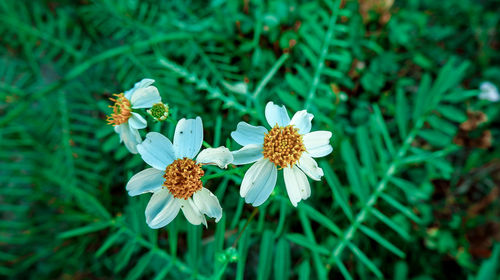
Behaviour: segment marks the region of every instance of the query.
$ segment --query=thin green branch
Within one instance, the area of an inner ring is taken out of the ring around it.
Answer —
[[[398,167],[402,164],[401,160],[406,154],[408,150],[424,123],[426,118],[422,117],[416,122],[414,127],[406,138],[402,146],[401,146],[392,162],[387,169],[381,181],[377,185],[376,189],[368,199],[366,204],[360,212],[356,216],[353,222],[346,231],[344,235],[334,249],[332,254],[329,259],[329,263],[335,263],[335,259],[340,259],[341,254],[349,241],[353,239],[359,227],[366,219],[369,215],[370,210],[376,203],[380,195],[384,192],[391,177],[395,174]]]
[[[324,67],[324,61],[325,61],[329,46],[332,39],[338,15],[340,8],[340,3],[336,0],[334,7],[339,7],[333,10],[328,25],[328,29],[324,39],[318,62],[316,66],[315,73],[306,99],[305,108],[308,109],[311,103],[315,96],[316,91],[319,84],[322,71]]]
[[[273,66],[269,71],[259,83],[256,88],[255,92],[253,94],[252,98],[256,101],[261,92],[277,71],[282,65],[289,57],[289,53],[284,53],[276,62]]]
[[[259,208],[254,208],[254,209],[251,214],[249,218],[244,225],[242,229],[238,235],[238,236],[234,242],[232,246],[233,248],[237,248],[236,247],[242,235],[248,226],[251,221],[252,221],[255,216],[259,211]]]

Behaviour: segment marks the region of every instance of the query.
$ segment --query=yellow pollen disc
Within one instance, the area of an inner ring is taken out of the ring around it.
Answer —
[[[108,124],[114,125],[114,126],[122,124],[128,121],[132,114],[130,101],[125,97],[123,93],[119,93],[121,94],[112,94],[117,98],[108,98],[112,101],[116,103],[112,106],[108,106],[113,109],[113,113],[111,113],[108,117],[107,115],[107,120]]]
[[[171,164],[167,167],[163,176],[165,180],[163,184],[172,194],[176,198],[188,199],[190,197],[197,191],[202,190],[202,186],[201,177],[205,174],[200,165],[193,160],[186,157],[182,159],[177,159]]]
[[[265,133],[263,148],[263,156],[268,159],[277,166],[279,165],[282,168],[295,165],[300,158],[302,154],[306,149],[303,143],[302,136],[298,133],[298,129],[291,125],[283,127],[276,125],[266,134]]]

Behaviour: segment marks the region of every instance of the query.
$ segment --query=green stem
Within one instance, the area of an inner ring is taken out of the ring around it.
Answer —
[[[253,94],[252,98],[256,101],[261,92],[267,84],[276,73],[277,71],[282,65],[289,57],[289,53],[284,53],[276,62],[273,66],[269,71],[259,83],[256,88],[255,92]]]
[[[314,98],[316,91],[320,81],[321,73],[324,67],[324,62],[328,53],[328,48],[329,48],[338,15],[340,9],[339,4],[336,0],[336,2],[333,6],[338,8],[336,9],[332,9],[332,15],[330,18],[328,25],[328,29],[324,39],[322,47],[312,82],[311,86],[307,95],[306,103],[305,105],[305,109],[309,109],[310,104]]]
[[[240,172],[241,170],[241,168],[233,168],[233,169],[221,171],[214,174],[203,176],[202,179],[203,182],[207,181],[211,179],[222,177],[231,174],[240,174],[238,175],[243,176],[242,172]]]
[[[253,219],[258,212],[259,211],[257,207],[256,207],[251,214],[250,218],[249,218],[240,232],[237,238],[231,247],[236,248],[237,245],[243,233],[246,229],[249,224]]]
[[[337,245],[333,250],[333,253],[329,259],[329,263],[334,263],[340,256],[347,244],[354,236],[359,227],[366,219],[369,215],[370,211],[377,201],[379,197],[385,189],[389,180],[395,173],[399,165],[402,164],[401,160],[407,152],[411,144],[422,127],[426,118],[422,116],[416,123],[413,129],[408,135],[393,161],[387,169],[382,179],[378,184],[373,194],[369,198],[366,204],[360,212],[358,213],[353,222],[349,227]]]

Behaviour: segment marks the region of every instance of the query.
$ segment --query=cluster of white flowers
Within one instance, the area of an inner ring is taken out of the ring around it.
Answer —
[[[164,120],[168,115],[168,107],[162,103],[158,89],[152,85],[155,80],[143,79],[123,94],[115,94],[113,109],[113,113],[108,118],[108,123],[114,125],[115,131],[120,135],[120,139],[131,153],[139,153],[143,160],[152,167],[135,174],[126,185],[129,196],[135,196],[149,192],[153,194],[145,210],[146,222],[151,228],[161,228],[170,223],[181,210],[188,221],[194,225],[203,224],[207,226],[205,215],[219,221],[222,216],[222,208],[216,196],[203,186],[201,179],[204,174],[202,167],[206,165],[214,165],[225,169],[229,164],[240,165],[254,163],[245,174],[240,189],[240,195],[249,203],[256,207],[264,203],[272,192],[276,184],[278,170],[282,170],[288,195],[293,206],[312,195],[307,176],[318,182],[324,174],[313,158],[326,156],[332,152],[330,141],[332,133],[328,131],[311,132],[311,122],[314,116],[305,110],[299,111],[290,119],[285,107],[270,102],[266,105],[265,114],[270,130],[262,126],[253,126],[245,122],[240,122],[231,134],[232,138],[243,147],[239,150],[231,152],[225,147],[201,149],[203,141],[203,127],[201,118],[189,119],[181,119],[176,126],[173,142],[158,132],[148,132],[143,142],[138,130],[147,127],[146,119],[132,110],[142,108],[152,108],[147,111],[157,120]]]

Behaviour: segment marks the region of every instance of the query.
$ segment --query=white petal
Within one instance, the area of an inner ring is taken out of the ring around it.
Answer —
[[[267,159],[263,158],[250,167],[250,168],[245,174],[241,185],[240,194],[243,198],[244,196],[246,202],[251,204],[256,207],[264,203],[267,199],[273,190],[275,186],[277,177],[277,170],[276,166]]]
[[[290,125],[294,125],[295,127],[299,129],[298,133],[302,135],[308,133],[309,133],[311,129],[311,122],[314,117],[314,115],[309,113],[308,114],[306,110],[302,110],[295,113],[290,122]]]
[[[164,227],[174,219],[177,215],[179,211],[180,206],[176,199],[166,190],[161,189],[153,194],[147,206],[145,211],[146,221],[149,226],[154,229]]]
[[[308,181],[306,175],[295,166],[293,167],[286,167],[282,170],[284,170],[284,179],[288,195],[291,202],[294,207],[297,207],[298,202],[309,197],[311,193],[310,186]]]
[[[222,146],[217,148],[208,148],[201,151],[198,155],[196,160],[198,163],[209,164],[217,165],[218,167],[223,169],[227,168],[228,164],[232,163],[233,159],[233,156],[227,147]]]
[[[136,154],[138,153],[137,144],[138,146],[141,142],[141,138],[139,133],[137,129],[130,127],[129,123],[125,123],[121,125],[120,132],[120,137],[121,139],[124,143],[126,147],[131,153]]]
[[[331,145],[329,144],[332,133],[329,131],[317,131],[308,133],[303,136],[303,141],[307,152],[313,157],[322,157],[327,155],[332,152],[333,149]]]
[[[251,144],[263,144],[264,135],[269,131],[265,127],[259,126],[253,126],[245,122],[239,122],[236,131],[231,132],[231,136],[236,142],[242,146],[245,146]]]
[[[149,86],[145,88],[140,88],[135,91],[132,95],[130,101],[133,109],[144,108],[148,108],[152,107],[152,105],[161,101],[161,98],[157,88],[153,86]]]
[[[156,81],[152,79],[143,79],[133,85],[135,86],[125,92],[125,99],[126,97],[129,101],[130,99],[136,90],[147,87],[151,85]]]
[[[203,130],[202,121],[200,117],[195,118],[197,119],[182,119],[178,122],[175,130],[174,139],[174,144],[173,142],[175,153],[177,158],[181,158],[185,157],[193,159],[199,151],[202,145],[203,139]]]
[[[236,165],[241,165],[245,164],[252,163],[263,158],[263,151],[262,144],[250,144],[252,145],[247,145],[240,149],[241,150],[233,151],[232,153],[233,157],[233,161],[232,163]]]
[[[182,199],[177,199],[184,214],[186,218],[190,223],[194,225],[198,225],[202,223],[207,227],[206,219],[205,218],[193,201],[191,197],[186,200]]]
[[[290,119],[288,115],[287,111],[284,105],[280,106],[276,105],[272,102],[268,102],[265,109],[265,116],[268,123],[271,127],[273,127],[277,124],[282,127],[286,126],[290,123]]]
[[[127,191],[130,196],[134,196],[149,192],[154,192],[161,189],[162,185],[165,180],[163,177],[164,171],[161,171],[154,168],[148,168],[134,175],[128,182],[126,186]]]
[[[153,167],[159,170],[165,170],[165,168],[175,160],[175,156],[172,144],[168,138],[159,133],[155,132],[149,132],[143,142],[137,146],[138,151],[144,161]]]
[[[128,121],[130,126],[133,128],[138,129],[142,129],[146,127],[147,125],[147,123],[145,119],[140,115],[134,112],[132,112],[132,116],[130,117]]]
[[[114,126],[114,131],[119,134],[120,134],[122,125],[118,125]],[[120,143],[122,140],[123,139],[120,139]]]
[[[193,200],[196,206],[197,206],[201,213],[216,219],[215,222],[217,222],[221,219],[222,215],[222,209],[220,205],[217,197],[211,192],[207,189],[203,187],[202,190],[198,191],[193,194]]]
[[[317,162],[306,152],[304,152],[299,160],[298,164],[297,165],[301,170],[311,178],[314,180],[319,181],[324,174],[322,168],[318,167]]]
[[[145,78],[140,81],[135,83],[133,88],[132,88],[124,93],[124,95],[129,101],[132,95],[137,89],[142,88],[149,86],[155,82],[153,79],[149,79]]]

